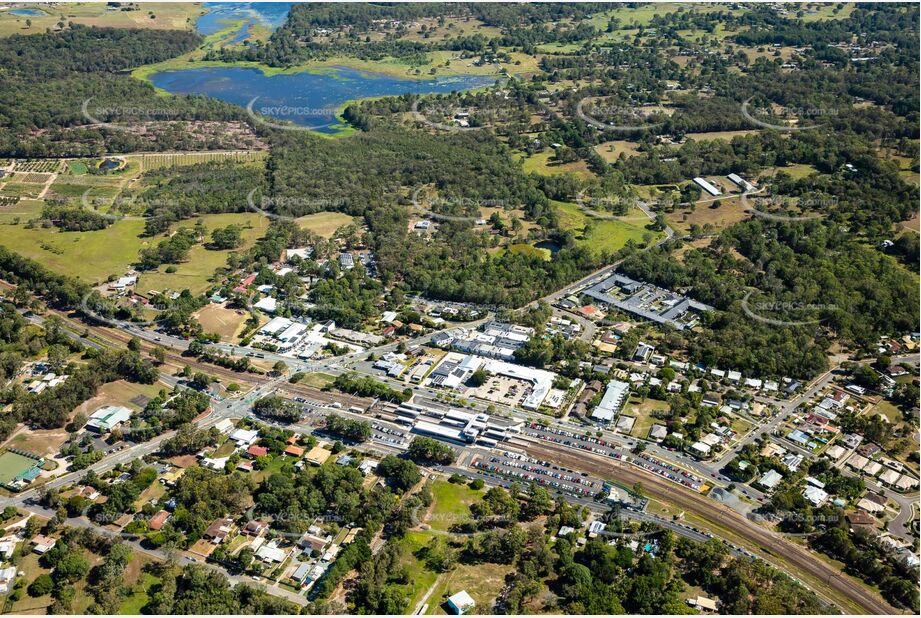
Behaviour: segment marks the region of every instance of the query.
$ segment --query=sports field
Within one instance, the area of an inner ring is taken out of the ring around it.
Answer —
[[[39,460],[9,451],[0,452],[0,485],[7,485],[13,481],[16,477],[37,465]]]

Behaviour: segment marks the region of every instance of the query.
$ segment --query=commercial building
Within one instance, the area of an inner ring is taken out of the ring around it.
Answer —
[[[612,380],[608,384],[601,401],[591,414],[591,417],[603,423],[610,423],[619,412],[629,393],[629,384],[618,380]]]
[[[130,420],[132,413],[128,408],[117,406],[104,406],[91,414],[85,426],[90,430],[99,433],[107,433],[120,426],[121,424]]]
[[[615,273],[598,283],[583,290],[582,294],[608,306],[614,307],[641,318],[661,324],[667,324],[679,330],[694,327],[697,323],[697,314],[713,309],[709,306],[681,295],[650,284],[634,280],[629,277]]]

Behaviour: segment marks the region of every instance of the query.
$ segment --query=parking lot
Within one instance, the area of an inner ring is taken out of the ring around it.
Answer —
[[[516,453],[506,451],[501,455],[474,458],[470,465],[475,469],[498,476],[536,483],[569,495],[586,498],[591,498],[602,490],[603,482],[591,478],[585,473],[580,473],[552,463]]]
[[[700,492],[704,484],[704,479],[697,475],[644,453],[633,456],[625,449],[603,439],[552,427],[546,427],[537,423],[532,423],[523,430],[522,435],[569,447],[588,451],[600,455],[634,464],[667,479]]]

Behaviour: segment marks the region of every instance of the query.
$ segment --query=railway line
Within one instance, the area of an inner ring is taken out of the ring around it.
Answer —
[[[796,568],[798,573],[808,576],[807,586],[822,598],[840,607],[842,598],[850,602],[841,609],[849,613],[868,614],[896,614],[898,611],[866,588],[799,546],[747,520],[738,513],[695,492],[630,466],[586,452],[571,452],[565,448],[555,448],[540,442],[533,442],[526,449],[528,453],[540,458],[552,460],[593,474],[629,485],[641,483],[645,493],[728,529],[747,544],[750,551],[781,557],[787,564]],[[821,592],[822,587],[830,588],[837,593],[834,600]],[[775,568],[786,571],[775,564]]]
[[[516,444],[530,455],[629,485],[641,483],[646,493],[684,510],[741,539],[745,549],[758,555],[782,570],[793,571],[821,598],[849,613],[896,614],[896,610],[869,589],[805,549],[748,520],[742,515],[686,487],[642,469],[584,449],[577,449],[518,434]],[[367,398],[327,391],[304,384],[291,384],[278,377],[273,378],[264,374],[243,373],[184,356],[174,348],[163,345],[165,364],[176,369],[188,366],[217,377],[226,383],[234,382],[253,392],[248,396],[233,403],[229,399],[225,405],[237,408],[261,393],[266,394],[275,388],[293,397],[322,404],[340,403],[343,412],[354,404],[367,412],[386,412],[387,406]],[[65,327],[82,340],[97,347],[97,342],[116,348],[125,348],[134,336],[131,331],[96,325],[88,326],[61,312],[53,312],[64,320]],[[148,353],[159,344],[147,337],[141,340],[141,349]],[[246,413],[240,410],[233,415]],[[88,337],[77,334],[86,332]]]

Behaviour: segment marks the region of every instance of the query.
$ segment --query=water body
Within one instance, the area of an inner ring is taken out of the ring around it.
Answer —
[[[419,80],[408,79],[338,67],[322,73],[305,72],[267,76],[258,69],[230,66],[172,70],[154,74],[149,78],[155,86],[174,94],[202,94],[245,107],[257,96],[252,109],[258,114],[327,133],[337,133],[335,126],[340,123],[335,117],[336,110],[348,101],[362,98],[399,95],[409,93],[443,93],[481,87],[494,83],[496,78],[491,76],[456,76]]]
[[[13,9],[9,11],[9,14],[20,16],[33,17],[44,16],[48,14],[43,11],[38,9],[22,8],[24,9]]]
[[[226,44],[233,44],[239,43],[247,38],[251,26],[259,24],[274,30],[284,23],[292,3],[278,2],[268,2],[264,3],[252,2],[230,3],[216,2],[203,4],[207,12],[199,17],[196,22],[196,31],[205,36],[213,34],[227,28],[230,23],[243,19],[246,21]]]
[[[544,249],[549,251],[553,255],[557,254],[561,249],[560,245],[552,241],[548,240],[537,242],[534,246],[539,249]]]

